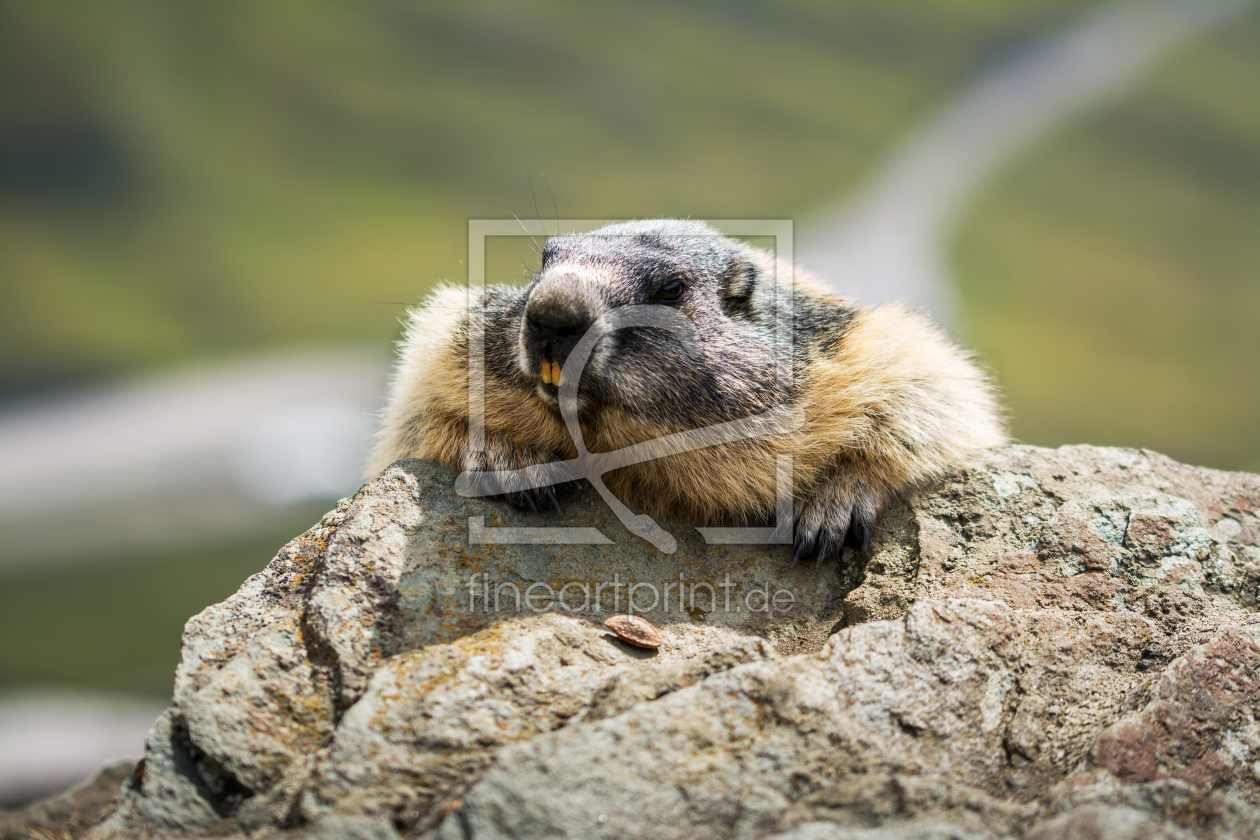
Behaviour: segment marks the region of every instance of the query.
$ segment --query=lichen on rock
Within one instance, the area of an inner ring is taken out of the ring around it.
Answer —
[[[865,558],[848,549],[839,566],[793,568],[788,546],[710,546],[688,523],[661,521],[679,542],[668,556],[627,532],[591,491],[566,500],[566,515],[521,516],[499,502],[456,497],[451,472],[428,462],[398,462],[291,544],[229,599],[188,621],[172,704],[150,733],[144,761],[92,837],[578,837],[889,838],[1248,837],[1260,832],[1260,477],[1183,466],[1149,451],[1011,446],[987,454],[961,473],[900,500],[885,512]],[[597,528],[613,545],[509,545],[482,538],[488,529],[566,526]],[[655,652],[627,645],[599,625],[617,611],[641,614],[661,630],[665,644]]]

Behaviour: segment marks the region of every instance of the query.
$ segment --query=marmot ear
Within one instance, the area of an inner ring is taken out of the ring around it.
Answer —
[[[746,314],[751,308],[752,297],[757,287],[758,271],[753,262],[740,258],[732,266],[726,277],[722,291],[723,308],[727,315]]]

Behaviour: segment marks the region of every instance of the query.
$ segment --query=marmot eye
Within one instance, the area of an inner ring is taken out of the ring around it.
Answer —
[[[660,301],[670,303],[679,301],[682,297],[686,287],[684,283],[678,280],[674,280],[667,283],[656,293],[655,298]]]

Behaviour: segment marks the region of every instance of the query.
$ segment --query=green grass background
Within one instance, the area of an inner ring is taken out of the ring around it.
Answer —
[[[986,189],[960,229],[952,256],[970,340],[996,373],[1011,406],[1014,433],[1028,442],[1049,445],[1069,443],[1149,447],[1189,463],[1260,472],[1260,27],[1255,17],[1217,32],[1174,57],[1121,102],[1055,138]]]
[[[0,398],[104,381],[203,358],[283,345],[370,342],[387,358],[401,309],[441,278],[463,278],[467,219],[476,217],[799,217],[858,184],[934,104],[1095,4],[1089,2],[941,0],[935,2],[338,4],[130,3],[56,4],[3,0],[0,4]],[[1060,133],[985,188],[959,225],[951,256],[964,307],[962,333],[1000,379],[1018,438],[1047,446],[1073,442],[1141,446],[1214,467],[1260,469],[1260,295],[1257,182],[1260,165],[1260,28],[1255,14],[1175,55],[1128,97]],[[319,512],[268,533],[148,555],[0,571],[0,683],[57,682],[168,692],[183,620],[229,593]],[[491,279],[518,277],[520,256],[507,245]]]

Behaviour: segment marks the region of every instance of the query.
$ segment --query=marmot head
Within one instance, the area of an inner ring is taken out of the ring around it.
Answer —
[[[519,327],[518,362],[521,374],[533,381],[538,398],[556,408],[561,368],[589,330],[598,336],[578,383],[579,408],[585,418],[596,418],[600,409],[614,407],[648,420],[659,418],[686,423],[744,415],[773,395],[762,393],[773,378],[772,329],[774,286],[768,254],[723,236],[703,223],[670,219],[612,224],[591,233],[554,236],[546,242],[540,267],[529,286]]]

